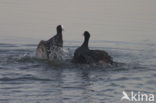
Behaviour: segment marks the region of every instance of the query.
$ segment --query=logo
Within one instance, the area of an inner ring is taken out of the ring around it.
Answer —
[[[123,93],[123,98],[122,96],[121,100],[125,100],[123,99],[128,100],[130,101],[130,99],[126,92],[125,91],[121,92]]]
[[[131,91],[129,96],[124,90],[122,93],[123,95],[121,99],[121,101],[128,100],[126,101],[139,102],[144,102],[142,101],[149,102],[154,102],[155,101],[154,98],[154,94],[148,94],[139,92],[135,92]]]

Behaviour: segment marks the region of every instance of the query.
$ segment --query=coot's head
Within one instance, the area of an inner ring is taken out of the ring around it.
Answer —
[[[58,25],[57,28],[57,32],[62,32],[64,30],[63,25]]]
[[[84,35],[85,38],[90,38],[90,33],[87,31],[85,31],[83,35]]]

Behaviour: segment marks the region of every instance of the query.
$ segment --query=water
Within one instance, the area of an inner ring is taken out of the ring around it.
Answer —
[[[138,0],[132,1],[120,0],[116,1],[112,0],[78,0],[80,1],[72,0],[67,1],[51,0],[26,0],[0,0],[0,68],[0,103],[121,103],[122,91],[124,90],[128,92],[133,91],[140,91],[146,93],[152,93],[156,95],[156,88],[155,90],[156,82],[156,52],[156,34],[156,13],[155,0]],[[82,34],[85,29],[91,32],[91,38],[90,45],[91,49],[95,49],[106,50],[113,57],[115,61],[122,63],[117,66],[110,67],[102,65],[75,65],[70,62],[74,51],[82,42],[83,40]],[[63,24],[65,28],[64,37],[64,50],[66,51],[65,60],[60,63],[54,62],[50,62],[46,60],[40,60],[35,58],[35,51],[38,42],[42,39],[46,40],[55,34],[55,29],[57,24]]]

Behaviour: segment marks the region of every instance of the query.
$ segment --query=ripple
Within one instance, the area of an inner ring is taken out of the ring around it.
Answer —
[[[144,52],[136,49],[122,48],[106,48],[111,54],[115,59],[115,60],[120,62],[113,66],[97,64],[93,65],[83,64],[74,64],[70,62],[74,51],[76,47],[74,46],[68,46],[64,47],[67,53],[63,61],[51,61],[39,59],[35,58],[35,52],[36,44],[25,44],[23,45],[19,45],[13,48],[8,46],[8,48],[4,47],[5,48],[1,47],[0,52],[0,57],[4,59],[0,59],[0,86],[1,84],[0,92],[1,92],[0,96],[6,98],[10,97],[21,98],[24,100],[26,95],[28,99],[42,99],[43,101],[47,99],[47,97],[50,102],[53,98],[55,101],[57,96],[59,101],[60,97],[62,100],[66,100],[67,102],[87,98],[87,100],[91,100],[96,102],[103,101],[111,101],[111,98],[120,98],[123,89],[138,91],[140,87],[145,89],[140,89],[143,91],[149,92],[154,88],[155,84],[152,78],[156,78],[155,69],[155,65],[142,65],[144,64],[139,62],[144,60],[142,57]],[[2,94],[5,92],[6,96]],[[4,102],[1,99],[0,102]],[[105,49],[101,47],[100,49]],[[96,49],[99,49],[97,46]],[[66,48],[70,48],[69,50]]]
[[[6,81],[4,82],[11,81],[24,81],[28,80],[35,81],[53,81],[50,79],[45,79],[34,77],[21,77],[15,78],[3,77],[5,78],[0,78],[0,81]]]
[[[15,44],[10,44],[0,43],[0,47],[19,47]]]

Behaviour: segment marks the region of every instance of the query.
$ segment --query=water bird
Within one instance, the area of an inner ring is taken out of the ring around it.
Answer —
[[[54,60],[55,58],[55,60],[58,59],[58,60],[62,59],[62,57],[63,49],[62,51],[63,45],[63,39],[62,32],[64,29],[63,30],[63,25],[58,25],[56,28],[57,34],[48,40],[47,41],[41,40],[38,45],[36,50],[36,54],[37,58],[44,59]]]
[[[74,55],[72,61],[73,63],[88,64],[103,62],[109,64],[113,64],[113,59],[106,51],[100,50],[90,50],[88,46],[90,35],[91,34],[87,31],[85,31],[83,35],[84,35],[84,41],[82,45],[75,50]]]

